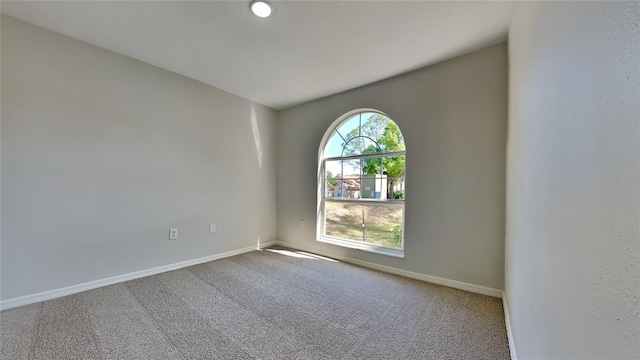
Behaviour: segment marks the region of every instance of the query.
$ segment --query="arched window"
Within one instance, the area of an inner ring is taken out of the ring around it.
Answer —
[[[397,124],[382,112],[367,109],[350,111],[335,121],[327,131],[320,146],[319,155],[318,192],[318,220],[317,237],[319,241],[395,256],[403,256],[405,193],[405,170],[406,150],[404,138]]]

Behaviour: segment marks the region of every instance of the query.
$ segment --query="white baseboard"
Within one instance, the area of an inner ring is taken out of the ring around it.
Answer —
[[[269,242],[262,242],[259,244],[259,248],[265,248],[277,245],[277,241],[271,241]]]
[[[483,286],[448,279],[409,271],[387,266],[380,265],[343,256],[316,249],[309,249],[285,242],[280,241],[276,241],[277,245],[317,254],[336,259],[349,263],[377,270],[402,276],[427,282],[441,285],[494,297],[501,298],[504,291]]]
[[[511,359],[513,360],[517,360],[517,356],[516,351],[512,330],[510,322],[510,314],[506,297],[506,294],[503,292],[502,298],[505,320],[506,329]]]
[[[0,310],[3,310],[65,296],[101,287],[157,274],[182,268],[215,260],[257,250],[258,246],[252,246],[244,248],[204,257],[167,265],[120,275],[103,279],[93,281],[38,293],[0,301]],[[275,241],[265,243],[260,243],[260,248],[276,245]]]

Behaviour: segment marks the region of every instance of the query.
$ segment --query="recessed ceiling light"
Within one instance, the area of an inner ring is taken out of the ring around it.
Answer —
[[[263,18],[269,17],[272,13],[272,9],[271,5],[264,1],[260,0],[255,0],[250,3],[250,8],[253,13],[257,16]]]

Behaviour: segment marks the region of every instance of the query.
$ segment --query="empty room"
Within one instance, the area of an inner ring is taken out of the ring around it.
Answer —
[[[259,1],[2,1],[0,8],[0,359],[640,359],[640,1]]]

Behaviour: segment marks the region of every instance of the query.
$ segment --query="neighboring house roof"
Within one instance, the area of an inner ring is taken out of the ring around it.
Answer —
[[[360,190],[360,178],[357,176],[345,176],[344,178],[340,175],[338,175],[333,178],[334,179],[342,182],[342,187],[347,190]],[[329,183],[328,188],[333,189],[339,186],[334,186],[330,184]]]

